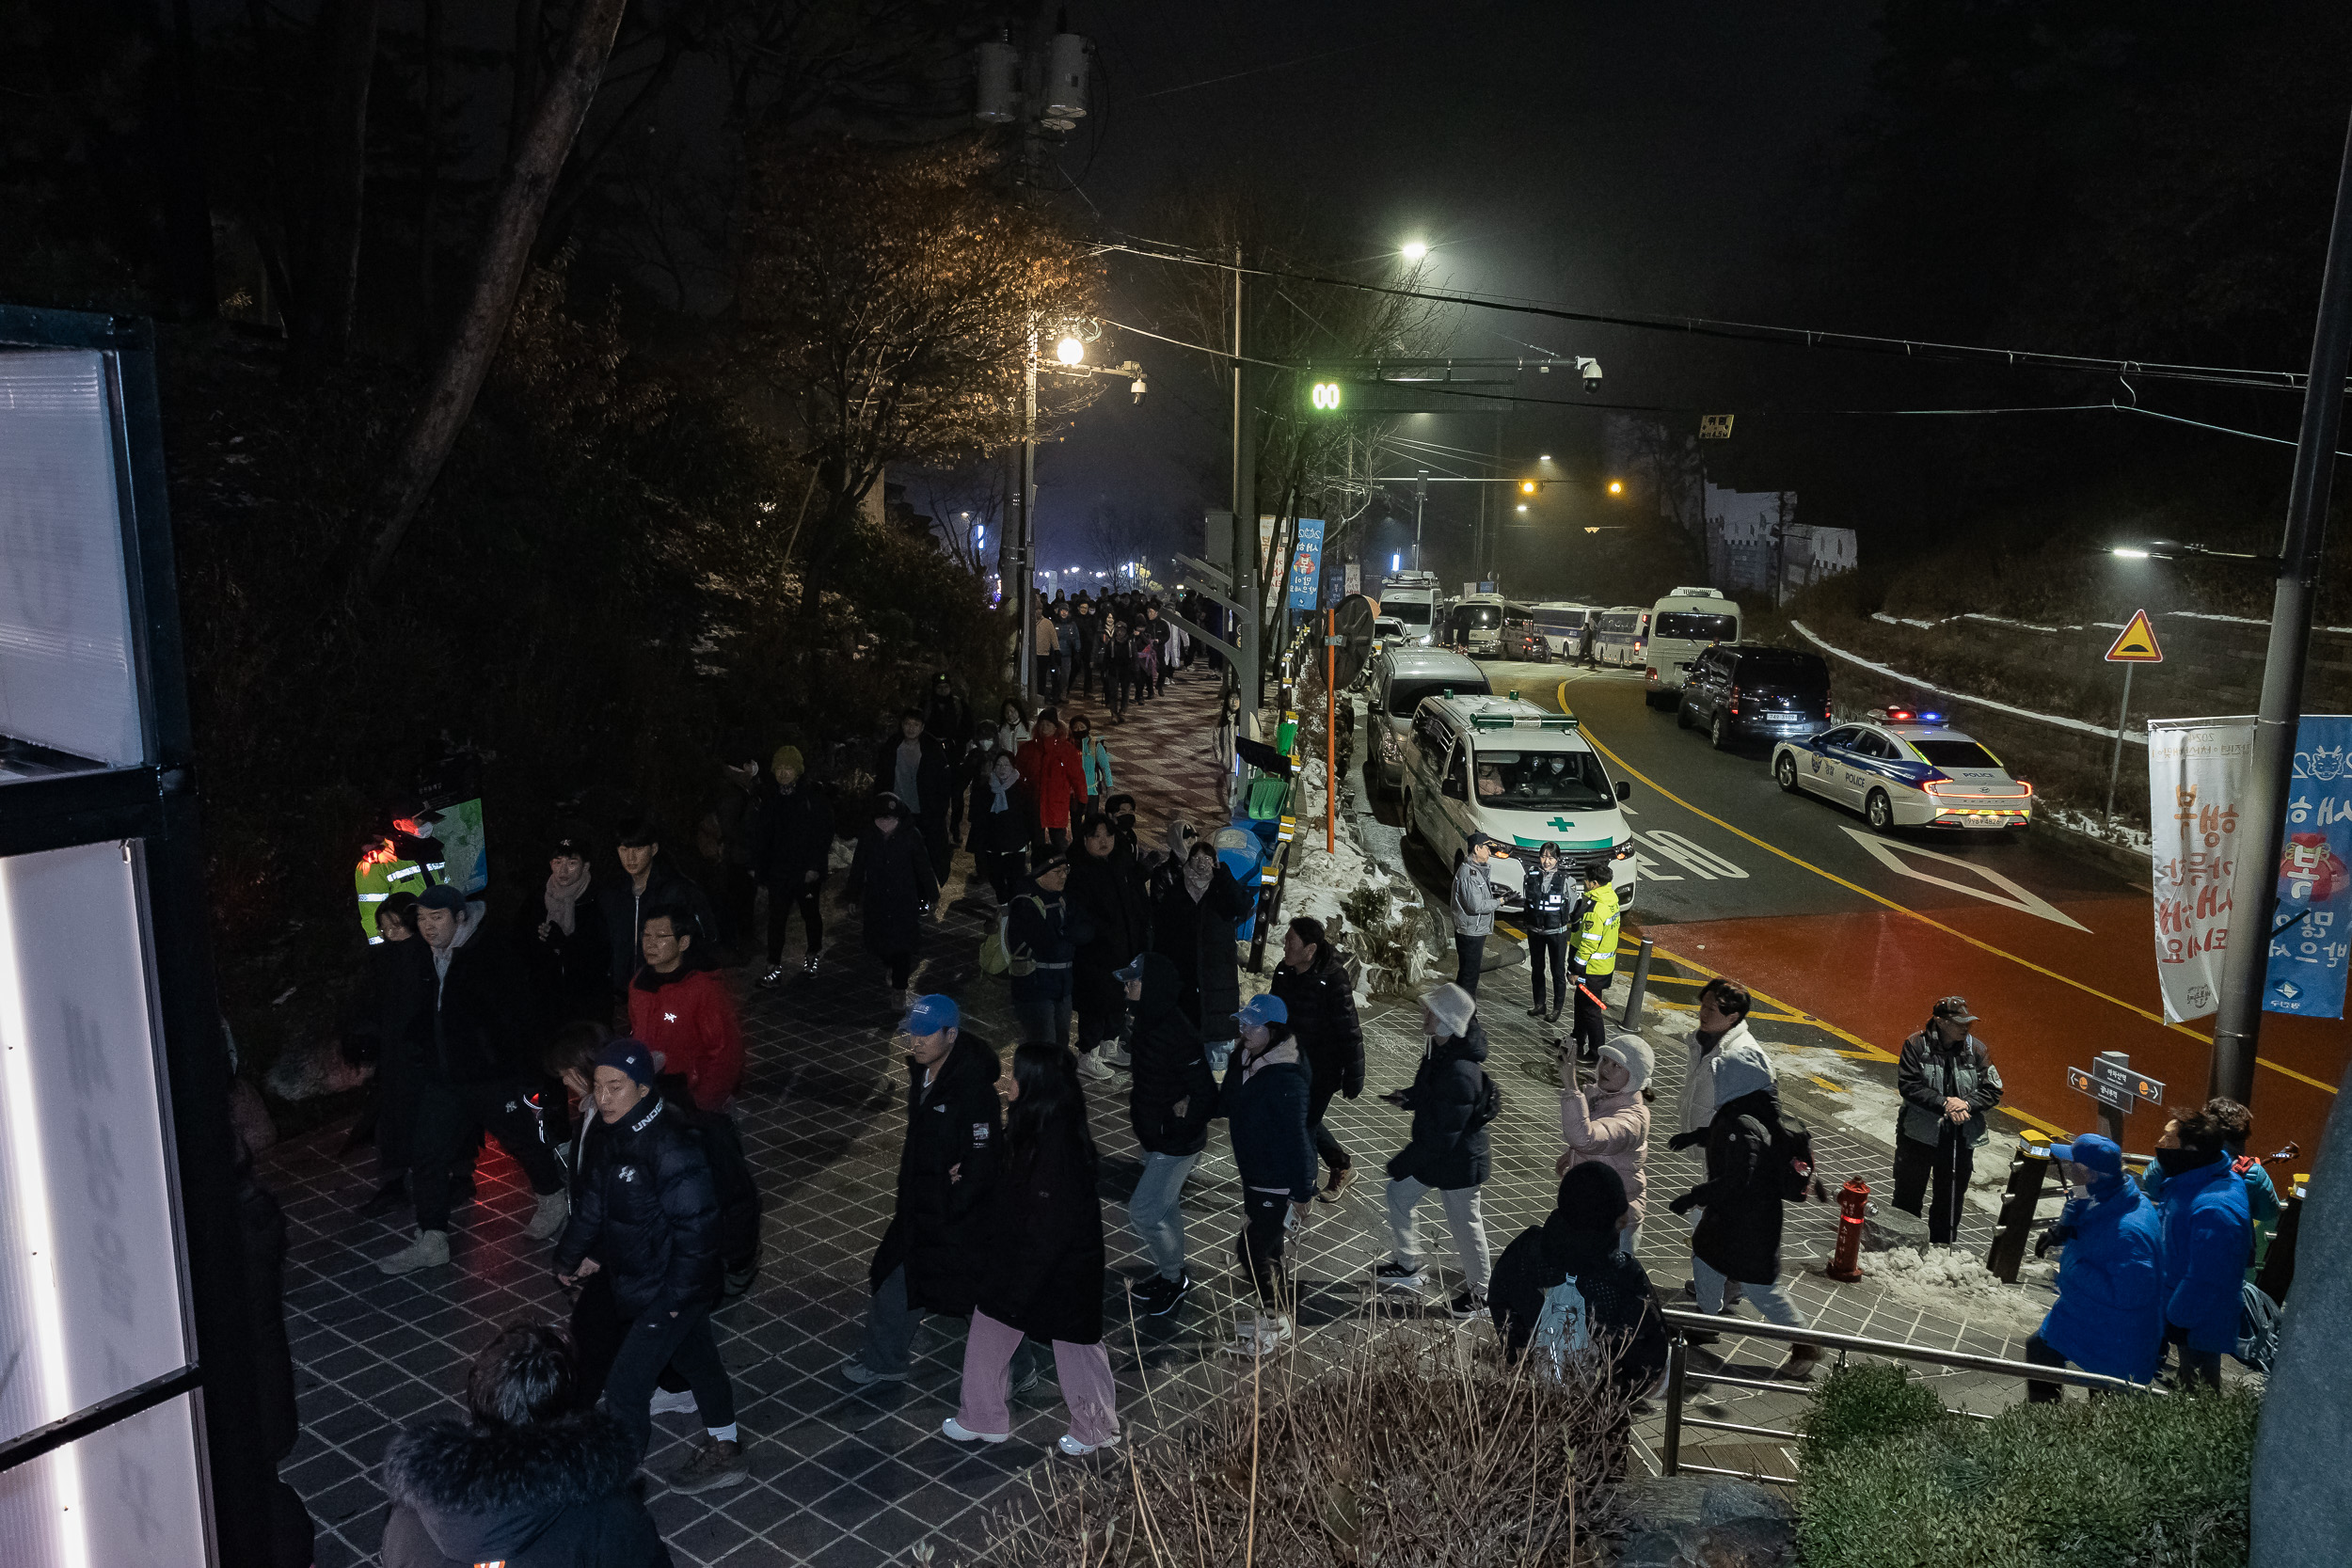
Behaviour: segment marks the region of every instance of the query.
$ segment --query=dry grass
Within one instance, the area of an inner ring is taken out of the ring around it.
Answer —
[[[1502,1363],[1487,1327],[1386,1318],[1375,1309],[1364,1319],[1317,1331],[1306,1348],[1216,1370],[1217,1386],[1205,1406],[1165,1425],[1156,1394],[1146,1398],[1153,1433],[1085,1465],[1039,1465],[1028,1503],[999,1519],[982,1561],[1015,1568],[1329,1568],[1374,1563],[1399,1568],[1566,1568],[1593,1560],[1592,1535],[1606,1519],[1628,1418],[1628,1401],[1608,1383],[1605,1360],[1572,1367],[1567,1381]]]

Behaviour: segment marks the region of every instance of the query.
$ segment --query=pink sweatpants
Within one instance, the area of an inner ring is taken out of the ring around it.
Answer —
[[[1024,1337],[1020,1331],[976,1310],[971,1320],[962,1371],[958,1422],[971,1432],[986,1434],[1009,1433],[1011,1425],[1009,1404],[1009,1364]],[[1104,1345],[1053,1341],[1057,1379],[1070,1415],[1070,1434],[1085,1444],[1099,1445],[1117,1435],[1116,1389]]]

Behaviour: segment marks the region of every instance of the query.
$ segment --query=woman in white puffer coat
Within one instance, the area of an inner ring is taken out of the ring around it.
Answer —
[[[1622,1031],[1612,1034],[1599,1050],[1595,1084],[1589,1091],[1577,1083],[1570,1066],[1561,1100],[1561,1129],[1566,1148],[1556,1162],[1556,1174],[1563,1175],[1578,1164],[1599,1161],[1614,1168],[1622,1179],[1629,1205],[1626,1223],[1619,1232],[1621,1249],[1633,1253],[1644,1216],[1645,1172],[1650,1112],[1642,1093],[1653,1071],[1652,1048],[1637,1035]]]

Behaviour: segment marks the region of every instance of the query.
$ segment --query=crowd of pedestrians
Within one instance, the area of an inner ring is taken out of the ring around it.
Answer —
[[[451,1267],[451,1214],[472,1191],[475,1149],[495,1136],[536,1195],[525,1229],[573,1300],[569,1325],[508,1330],[475,1366],[465,1419],[417,1428],[388,1457],[387,1562],[490,1560],[571,1530],[634,1550],[652,1529],[630,1484],[660,1412],[692,1413],[704,1438],[667,1481],[685,1493],[739,1483],[750,1472],[711,1314],[751,1286],[761,1258],[761,1197],[732,1114],[747,1053],[723,961],[753,964],[760,987],[784,985],[796,916],[805,974],[825,964],[825,894],[835,870],[906,1053],[905,1126],[888,1228],[869,1263],[864,1330],[838,1374],[851,1387],[908,1382],[927,1322],[961,1335],[961,1381],[945,1439],[1001,1444],[1050,1353],[1068,1418],[1059,1449],[1082,1457],[1120,1441],[1117,1393],[1105,1347],[1105,1219],[1089,1097],[1122,1096],[1141,1162],[1124,1213],[1147,1264],[1113,1306],[1144,1320],[1178,1314],[1210,1273],[1191,1252],[1182,1199],[1224,1121],[1240,1215],[1226,1282],[1247,1307],[1227,1352],[1262,1357],[1297,1337],[1297,1233],[1354,1186],[1358,1159],[1328,1125],[1332,1101],[1362,1096],[1369,1073],[1350,961],[1318,919],[1289,921],[1267,991],[1245,998],[1236,948],[1258,904],[1209,839],[1181,818],[1148,846],[1089,716],[1009,700],[978,719],[943,672],[867,750],[834,748],[817,779],[799,745],[724,757],[697,836],[714,899],[642,816],[622,821],[602,862],[583,829],[562,832],[510,923],[485,932],[483,907],[445,884],[382,903],[363,997],[380,1069],[375,1129],[383,1181],[367,1212],[414,1212],[414,1234],[377,1266],[394,1275]],[[1689,1227],[1688,1301],[1727,1320],[1743,1301],[1777,1324],[1806,1326],[1783,1283],[1783,1205],[1806,1196],[1810,1148],[1747,1024],[1751,993],[1720,976],[1700,989],[1677,1101],[1655,1107],[1668,1148],[1701,1151],[1702,1178],[1658,1190],[1651,1044],[1607,1021],[1621,918],[1607,867],[1572,866],[1545,845],[1526,871],[1533,1019],[1562,1022],[1555,1206],[1492,1257],[1483,1199],[1502,1103],[1478,986],[1499,901],[1484,838],[1471,840],[1451,888],[1458,969],[1421,1001],[1422,1048],[1410,1080],[1377,1096],[1406,1117],[1383,1160],[1386,1256],[1365,1260],[1373,1291],[1418,1301],[1438,1278],[1421,1227],[1434,1194],[1454,1267],[1438,1300],[1453,1319],[1491,1317],[1505,1355],[1537,1354],[1552,1371],[1597,1346],[1628,1391],[1649,1389],[1665,1359],[1658,1294],[1633,1254],[1659,1200]],[[2133,1180],[2112,1143],[2086,1136],[2053,1150],[2071,1180],[2058,1301],[2026,1355],[2145,1381],[2174,1348],[2185,1381],[2211,1381],[2236,1338],[2236,1276],[2268,1191],[2242,1109],[2220,1100],[2172,1122],[2144,1180]],[[2002,1083],[1964,999],[1947,997],[1901,1051],[1894,1196],[1948,1243]],[[1046,605],[1038,631],[1048,692],[1147,702],[1191,650],[1151,605]],[[913,984],[960,847],[973,854],[968,899],[995,917],[981,966],[1005,976],[1015,1037],[999,1045],[968,1029],[958,999]],[[1796,1344],[1779,1375],[1808,1377],[1820,1352]]]

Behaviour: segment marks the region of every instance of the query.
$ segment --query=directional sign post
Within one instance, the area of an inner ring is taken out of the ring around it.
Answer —
[[[2122,1118],[2131,1114],[2137,1101],[2162,1106],[2166,1086],[2162,1082],[2132,1070],[2125,1053],[2106,1052],[2097,1054],[2090,1069],[2067,1067],[2069,1087],[2098,1101],[2101,1132],[2121,1144],[2122,1136]]]
[[[2162,663],[2163,657],[2145,609],[2137,610],[2105,657],[2106,662],[2122,664],[2125,670],[2122,705],[2116,730],[2106,810],[2106,823],[2111,826],[2113,806],[2127,719],[2133,670],[2139,663]]]

